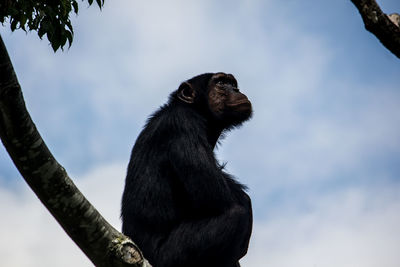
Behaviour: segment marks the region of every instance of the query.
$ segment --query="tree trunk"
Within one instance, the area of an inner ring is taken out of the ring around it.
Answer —
[[[400,28],[398,22],[399,18],[399,14],[392,14],[392,19],[384,13],[382,11],[378,5],[374,0],[351,0],[358,9],[361,15],[365,25],[365,28],[377,37],[386,48],[399,58],[400,58]]]
[[[73,240],[96,266],[150,266],[137,246],[128,238],[111,226],[81,193],[68,176],[65,170],[55,159],[42,139],[26,109],[21,89],[5,46],[0,35],[0,137],[14,163],[25,180],[41,201]]]

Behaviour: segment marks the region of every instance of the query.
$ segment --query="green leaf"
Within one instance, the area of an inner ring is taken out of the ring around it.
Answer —
[[[41,26],[38,30],[38,35],[41,40],[43,36],[43,35],[47,33],[46,32]]]
[[[65,23],[70,31],[73,33],[73,28],[71,24],[71,21],[68,19]]]
[[[66,36],[68,40],[69,45],[69,49],[70,48],[73,41],[73,33],[67,30],[65,33]]]
[[[19,12],[16,8],[12,7],[9,9],[10,16],[13,18],[15,16],[19,14]]]
[[[77,15],[78,11],[78,5],[77,1],[73,1],[72,3],[73,9],[74,7],[74,11]]]
[[[60,44],[54,41],[50,43],[52,44],[51,45],[55,53],[57,51],[60,46]]]
[[[96,0],[97,3],[100,9],[101,9],[104,3],[104,1],[102,0]]]
[[[49,40],[54,51],[55,52],[60,48],[61,42],[61,40],[54,34],[50,34],[48,31],[47,36],[48,40]]]
[[[27,17],[23,15],[21,17],[20,23],[20,27],[25,31],[26,31],[25,26],[25,25],[27,21]]]
[[[18,21],[19,20],[13,19],[12,18],[11,25],[10,26],[12,31],[14,31],[16,28]]]
[[[46,35],[54,51],[64,47],[68,42],[69,47],[73,41],[74,33],[70,18],[70,14],[73,12],[78,14],[80,1],[86,1],[84,0],[5,0],[0,0],[0,24],[9,21],[11,30],[21,29],[25,31],[37,31],[38,35],[41,39]],[[104,0],[87,0],[90,6],[95,2],[101,10],[104,5]],[[3,6],[4,1],[7,5]]]

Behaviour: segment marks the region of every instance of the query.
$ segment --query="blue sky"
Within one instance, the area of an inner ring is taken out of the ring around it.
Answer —
[[[167,100],[168,94],[179,86],[180,82],[200,73],[220,71],[234,73],[240,87],[252,100],[255,114],[252,120],[228,134],[217,151],[217,156],[240,181],[248,185],[254,208],[254,230],[248,255],[242,261],[243,266],[272,266],[276,267],[329,266],[398,267],[400,263],[400,192],[400,61],[383,47],[375,37],[365,30],[358,12],[349,0],[335,1],[214,1],[121,1],[106,1],[103,11],[81,4],[79,17],[73,16],[75,39],[71,48],[54,54],[46,40],[40,41],[35,33],[11,32],[4,26],[0,29],[21,84],[29,111],[48,146],[85,194],[115,227],[120,228],[119,207],[125,172],[131,148],[147,117]],[[0,223],[0,234],[7,242],[0,246],[0,257],[5,266],[53,266],[56,259],[58,266],[91,266],[87,260],[42,206],[16,171],[4,148],[0,146],[0,213],[4,214]],[[396,0],[379,0],[381,7],[387,13],[400,12],[400,3]],[[24,250],[24,257],[20,256],[21,245]]]

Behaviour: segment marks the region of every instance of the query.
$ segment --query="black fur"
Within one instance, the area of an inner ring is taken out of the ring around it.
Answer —
[[[238,260],[246,254],[252,227],[252,213],[250,199],[244,191],[244,186],[240,184],[230,175],[226,173],[216,159],[213,150],[221,132],[233,125],[219,127],[217,121],[213,118],[207,103],[208,82],[213,74],[209,73],[197,76],[187,81],[196,89],[196,101],[192,104],[184,103],[177,98],[177,91],[172,93],[168,102],[150,117],[134,146],[129,163],[122,203],[122,231],[136,242],[150,263],[156,267],[188,267],[207,266],[230,267],[239,266]]]

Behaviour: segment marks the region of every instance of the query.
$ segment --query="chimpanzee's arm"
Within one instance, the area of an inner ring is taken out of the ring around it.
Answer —
[[[245,186],[244,186],[236,181],[233,176],[227,173],[223,172],[224,175],[228,184],[241,206],[243,206],[247,212],[247,224],[241,229],[246,233],[242,236],[246,237],[242,239],[241,253],[241,257],[243,257],[247,252],[249,244],[251,234],[252,230],[253,219],[252,214],[252,209],[251,200],[250,198],[244,190],[245,190]]]
[[[251,229],[251,204],[236,197],[234,191],[239,189],[232,186],[218,166],[212,152],[201,146],[187,143],[184,147],[171,145],[169,155],[175,176],[182,184],[189,203],[185,203],[185,207],[189,207],[193,210],[187,210],[188,216],[183,215],[183,220],[173,229],[169,235],[161,244],[158,252],[159,262],[165,263],[165,266],[176,266],[180,262],[193,262],[192,266],[236,266],[237,262],[246,252]],[[203,258],[213,262],[204,262],[200,265]]]
[[[243,255],[243,241],[247,240],[248,212],[243,207],[235,206],[229,209],[225,212],[217,216],[188,221],[183,221],[174,228],[166,239],[160,245],[157,255],[158,259],[157,262],[162,262],[164,267],[180,266],[179,262],[185,262],[186,266],[215,266],[234,267]]]

